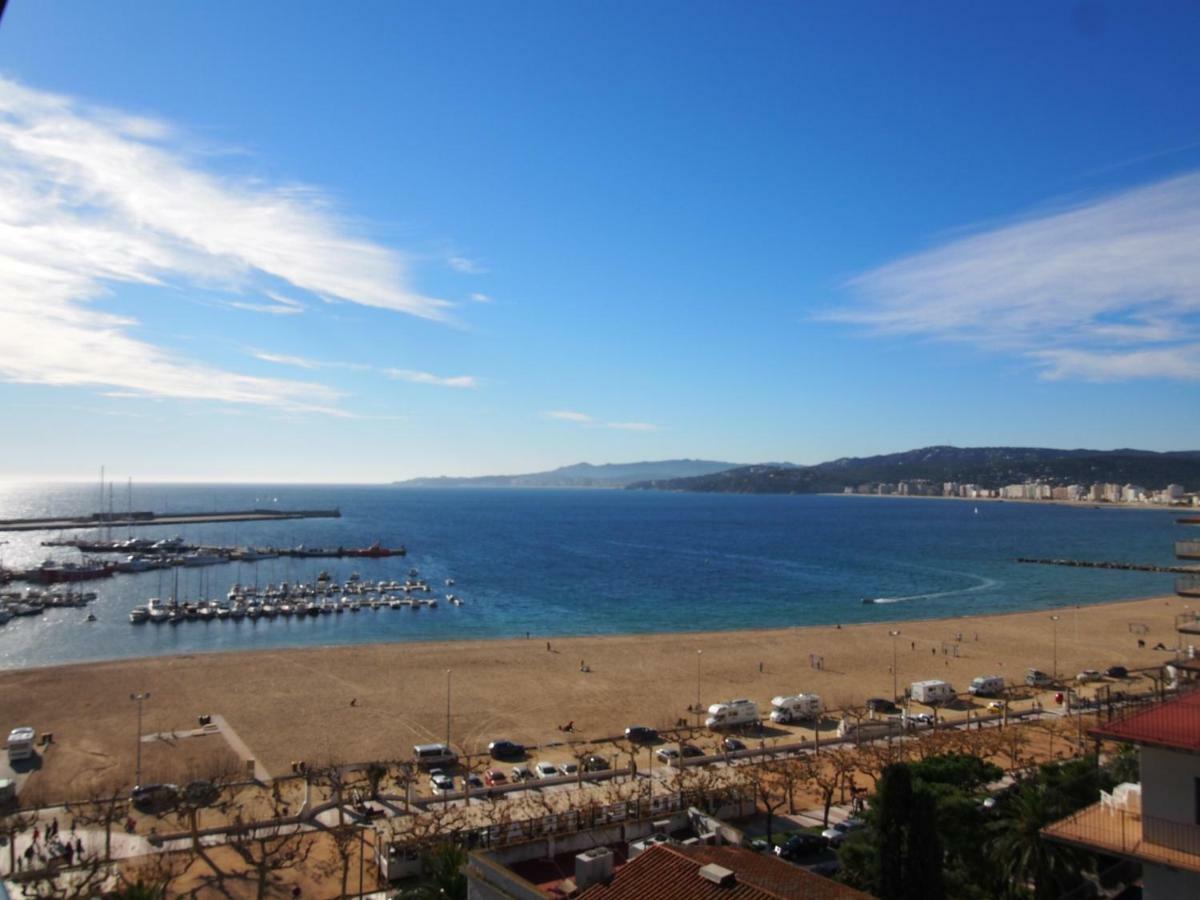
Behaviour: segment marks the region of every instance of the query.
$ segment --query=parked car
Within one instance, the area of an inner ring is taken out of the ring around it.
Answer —
[[[483,780],[477,774],[471,773],[466,776],[465,781],[469,788],[473,791],[483,790],[485,786]]]
[[[884,698],[875,697],[871,698],[866,701],[866,708],[871,712],[880,713],[893,714],[899,711],[899,707],[892,701]]]
[[[838,847],[844,841],[848,834],[863,827],[864,823],[862,819],[850,818],[823,831],[821,836],[826,840],[831,847]]]
[[[578,766],[574,763],[567,763],[559,766],[559,774],[566,776],[568,775],[575,776],[579,774]]]
[[[776,855],[783,859],[791,861],[823,852],[826,846],[826,840],[820,835],[807,832],[801,832],[791,836],[782,844],[775,848]]]
[[[512,768],[511,775],[513,782],[523,782],[531,780],[534,776],[529,766],[523,765],[517,765]]]
[[[682,754],[684,758],[692,758],[701,757],[705,755],[701,749],[693,745],[685,744],[682,748]]]
[[[501,770],[495,769],[488,769],[484,775],[484,781],[487,786],[500,786],[508,783],[506,776]]]
[[[908,716],[908,720],[915,725],[923,725],[930,726],[934,724],[935,720],[933,715],[929,713],[917,713]]]
[[[134,787],[130,797],[131,804],[140,811],[149,813],[158,814],[174,808],[177,804],[179,799],[179,787],[174,784],[150,784],[143,786],[139,785]]]
[[[1105,673],[1108,677],[1122,679],[1128,677],[1128,671],[1126,667],[1118,665],[1114,665],[1107,668]]]
[[[454,781],[452,777],[440,769],[434,769],[430,771],[430,784],[432,791],[436,794],[443,794],[453,792],[455,788]]]
[[[499,759],[508,759],[518,757],[524,754],[525,748],[522,744],[507,740],[497,740],[490,743],[488,749],[492,758]]]
[[[204,780],[194,780],[185,786],[182,793],[182,799],[188,805],[194,807],[208,807],[214,805],[220,797],[220,789],[210,781]]]
[[[605,771],[611,768],[609,762],[601,756],[597,755],[592,755],[585,758],[583,762],[583,767],[586,772],[594,772]]]
[[[655,753],[655,757],[664,763],[671,764],[680,758],[679,750],[674,746],[666,746],[658,749]]]
[[[1085,669],[1076,676],[1076,680],[1081,683],[1095,682],[1101,680],[1102,676],[1098,670],[1092,669]]]
[[[647,726],[635,725],[625,728],[625,735],[626,739],[634,742],[647,743],[656,740],[658,735],[656,730]]]
[[[746,749],[746,745],[739,739],[732,737],[725,737],[722,741],[722,749],[726,752],[734,752],[744,750]]]
[[[987,705],[987,711],[995,713],[1003,713],[1006,708],[1006,702],[999,700],[992,700]]]
[[[555,777],[561,774],[557,766],[551,762],[541,761],[535,765],[535,774],[538,779],[546,779]]]

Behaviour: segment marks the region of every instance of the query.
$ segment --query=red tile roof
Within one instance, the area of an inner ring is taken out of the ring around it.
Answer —
[[[1102,739],[1162,747],[1196,753],[1200,753],[1200,690],[1184,694],[1122,719],[1107,723],[1091,730],[1091,734]]]
[[[591,886],[580,894],[579,900],[869,900],[870,895],[817,875],[772,856],[760,854],[746,848],[727,846],[697,846],[685,847],[663,844],[655,846],[617,870],[609,882]],[[699,870],[707,864],[715,864],[735,872],[735,882],[724,888],[701,877]]]

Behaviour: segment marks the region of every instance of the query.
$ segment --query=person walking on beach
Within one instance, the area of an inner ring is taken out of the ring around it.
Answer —
[[[547,640],[546,645],[547,652],[551,652],[551,642]]]

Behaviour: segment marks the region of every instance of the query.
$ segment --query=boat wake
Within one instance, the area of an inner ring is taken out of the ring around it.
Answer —
[[[864,598],[862,602],[866,604],[889,604],[917,600],[936,599],[981,591],[999,585],[999,580],[973,575],[968,575],[960,573],[979,582],[969,587],[953,590],[895,597]]]

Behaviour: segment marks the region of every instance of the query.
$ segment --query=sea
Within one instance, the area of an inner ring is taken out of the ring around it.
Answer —
[[[189,543],[262,546],[406,546],[409,555],[384,559],[279,559],[115,576],[81,584],[99,596],[87,609],[56,609],[0,625],[0,668],[32,667],[93,660],[320,645],[763,628],[984,614],[1170,594],[1171,575],[1020,564],[1017,556],[1172,564],[1174,541],[1187,536],[1169,511],[1006,503],[807,495],[735,495],[576,489],[407,489],[384,486],[198,485],[134,485],[113,490],[112,507],[169,513],[258,508],[287,509],[339,508],[341,518],[116,529],[111,536],[182,537]],[[391,609],[315,617],[131,625],[127,611],[153,597],[224,598],[233,585],[313,581],[323,569],[339,582],[357,571],[363,580],[403,579],[414,567],[439,595],[453,591],[465,603],[421,610]],[[96,484],[11,484],[0,487],[0,518],[90,514],[101,504]],[[108,536],[101,528],[83,532],[0,532],[0,563],[11,569],[35,565],[48,556],[79,560],[78,551],[44,547],[41,541],[72,535]]]

